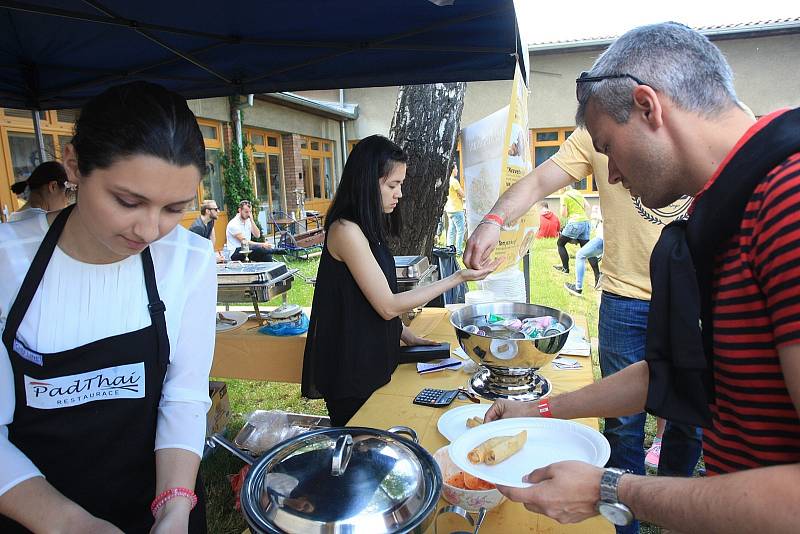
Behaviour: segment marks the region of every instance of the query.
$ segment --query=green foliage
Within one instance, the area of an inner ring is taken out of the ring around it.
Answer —
[[[253,201],[255,196],[253,186],[250,180],[250,161],[244,152],[244,147],[233,141],[225,152],[220,157],[228,214],[231,218],[237,214],[238,205],[241,200],[248,200]],[[254,212],[258,208],[254,205]]]

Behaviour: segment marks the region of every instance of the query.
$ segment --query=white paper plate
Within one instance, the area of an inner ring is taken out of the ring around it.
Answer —
[[[216,332],[227,332],[239,328],[248,321],[248,313],[237,311],[223,311],[225,312],[220,312],[225,319],[235,320],[236,324],[234,325],[220,322],[216,322]]]
[[[522,483],[522,477],[534,470],[560,461],[579,460],[601,467],[605,465],[610,455],[610,445],[601,433],[582,424],[571,421],[546,418],[510,418],[495,421],[467,430],[450,445],[450,455],[454,463],[465,472],[494,484],[516,487],[528,487],[532,484]],[[496,465],[472,464],[467,458],[467,454],[475,447],[492,437],[515,435],[523,430],[527,430],[527,441],[522,450],[504,461]]]
[[[477,416],[482,419],[492,404],[483,403],[481,404],[473,404],[460,406],[449,410],[442,414],[438,420],[437,427],[440,433],[451,442],[468,430],[466,423],[467,419]]]

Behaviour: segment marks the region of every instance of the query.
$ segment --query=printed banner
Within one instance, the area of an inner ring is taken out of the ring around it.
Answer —
[[[466,200],[466,214],[469,233],[473,231],[503,193],[517,181],[532,170],[528,125],[527,89],[518,66],[514,78],[510,105],[462,129],[462,143]],[[497,273],[516,265],[527,252],[535,235],[532,211],[501,229],[500,241],[493,254],[493,258],[503,258]]]

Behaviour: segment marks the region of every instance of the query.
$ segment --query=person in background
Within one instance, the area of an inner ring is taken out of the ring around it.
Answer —
[[[252,213],[252,207],[249,200],[242,200],[239,204],[237,215],[230,220],[226,228],[226,239],[228,247],[234,252],[231,255],[231,260],[238,261],[245,260],[246,256],[241,253],[243,245],[247,244],[250,250],[249,259],[256,262],[268,262],[272,261],[272,257],[269,251],[272,247],[269,243],[252,242],[252,237],[260,237],[261,233],[257,225],[253,222]]]
[[[206,413],[210,405],[208,380],[215,340],[216,271],[210,242],[178,226],[188,204],[192,202],[206,166],[204,143],[197,121],[182,97],[155,84],[135,82],[109,88],[85,104],[75,125],[74,138],[64,147],[64,166],[70,181],[81,186],[77,202],[65,209],[0,226],[0,326],[0,533],[31,532],[118,534],[202,533],[206,531],[202,481],[197,476],[205,441]]]
[[[591,227],[587,213],[589,205],[581,193],[577,189],[577,184],[572,184],[572,187],[567,188],[560,198],[560,209],[561,219],[566,221],[556,244],[561,264],[553,267],[558,271],[567,274],[569,273],[569,257],[566,247],[566,243],[576,243],[583,247],[590,239]],[[590,261],[595,277],[599,277],[599,270],[596,258]]]
[[[305,348],[301,391],[305,398],[324,398],[333,426],[344,426],[374,392],[389,381],[398,363],[400,342],[409,345],[436,344],[417,336],[403,325],[399,316],[404,312],[427,303],[442,293],[464,282],[485,278],[500,262],[492,262],[480,270],[461,270],[436,282],[404,292],[398,292],[394,259],[387,245],[387,238],[400,235],[401,217],[397,206],[402,197],[402,186],[405,180],[407,155],[398,145],[383,136],[372,135],[356,144],[346,162],[340,184],[325,220],[326,239],[319,266],[313,299],[311,319]]]
[[[68,203],[67,191],[68,183],[66,171],[60,163],[55,161],[50,161],[38,165],[27,179],[14,183],[11,188],[12,192],[26,200],[26,204],[9,216],[9,222],[19,221],[45,212],[63,209]]]
[[[515,416],[548,416],[564,419],[632,414],[644,409],[668,419],[704,425],[702,439],[707,477],[650,477],[627,473],[611,462],[606,469],[575,461],[555,463],[524,476],[531,488],[497,488],[511,499],[561,522],[577,522],[599,513],[621,526],[637,518],[677,533],[746,532],[797,532],[800,465],[800,312],[797,281],[800,274],[800,108],[777,110],[755,121],[737,101],[732,71],[720,50],[701,33],[674,21],[634,28],[615,41],[577,81],[578,123],[586,126],[596,147],[608,157],[609,182],[622,185],[650,209],[661,209],[682,196],[693,196],[689,219],[668,224],[654,248],[650,265],[653,291],[647,336],[647,358],[592,385],[536,403],[497,402],[487,413],[486,421]]]
[[[537,238],[555,238],[559,236],[560,230],[560,221],[554,212],[550,210],[548,202],[543,201],[538,205],[540,206],[539,213],[539,228],[536,235]]]
[[[447,246],[454,246],[457,255],[461,256],[464,250],[466,221],[465,217],[464,204],[465,195],[458,178],[458,167],[454,166],[449,179],[449,187],[447,200],[445,206],[445,211],[447,215]]]
[[[193,222],[188,229],[193,232],[211,241],[212,245],[216,243],[216,236],[214,227],[219,215],[219,209],[215,200],[205,200],[201,203],[200,210],[200,215]],[[216,253],[216,261],[219,263],[225,261],[222,255],[218,250]]]
[[[603,224],[599,209],[597,205],[592,208],[592,221],[595,227],[595,236],[591,239],[576,252],[576,280],[575,284],[569,283],[564,284],[565,290],[579,297],[582,293],[586,259],[591,258],[599,259],[603,253]],[[594,289],[600,289],[600,274],[598,270],[595,274]],[[660,440],[661,434],[658,435]]]
[[[201,203],[200,210],[200,215],[193,222],[188,229],[200,236],[210,240],[213,244],[215,241],[215,232],[214,227],[219,215],[219,209],[215,200],[205,200]]]

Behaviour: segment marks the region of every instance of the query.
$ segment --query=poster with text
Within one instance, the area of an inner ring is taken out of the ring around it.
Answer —
[[[528,90],[517,67],[513,85],[510,104],[494,113],[462,129],[462,142],[466,203],[467,229],[472,232],[504,192],[532,169],[528,125],[528,108],[527,104]],[[531,211],[515,221],[509,221],[501,230],[500,240],[492,257],[504,259],[497,272],[515,265],[526,254],[535,234]]]

